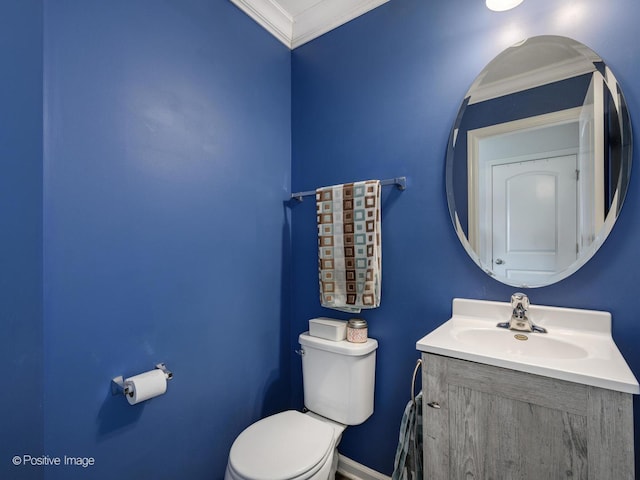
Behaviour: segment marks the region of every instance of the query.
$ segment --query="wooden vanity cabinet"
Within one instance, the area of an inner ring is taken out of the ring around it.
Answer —
[[[424,476],[426,480],[504,480],[508,479],[531,480],[630,480],[634,479],[634,457],[632,395],[625,393],[423,352],[423,408]]]

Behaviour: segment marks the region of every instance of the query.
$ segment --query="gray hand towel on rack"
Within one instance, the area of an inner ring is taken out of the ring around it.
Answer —
[[[422,401],[423,395],[421,391],[414,399],[410,400],[405,409],[402,419],[399,438],[399,443],[396,452],[394,463],[394,470],[392,476],[392,480],[423,480],[423,441],[422,418]]]
[[[392,480],[422,480],[423,470],[423,454],[422,403],[423,395],[421,390],[416,396],[415,393],[416,379],[423,363],[422,359],[418,359],[413,373],[411,385],[411,399],[407,405],[404,412],[401,424],[399,440],[394,463],[394,469]]]

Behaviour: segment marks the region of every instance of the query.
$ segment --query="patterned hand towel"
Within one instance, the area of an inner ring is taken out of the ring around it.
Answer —
[[[319,256],[319,277],[321,306],[348,312],[358,313],[363,309],[376,308],[380,305],[381,285],[381,240],[380,195],[381,186],[379,180],[372,180],[362,182],[319,188],[316,192]]]

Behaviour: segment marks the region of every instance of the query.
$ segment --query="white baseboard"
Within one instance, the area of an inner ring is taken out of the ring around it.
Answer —
[[[337,470],[339,473],[353,480],[390,480],[391,478],[344,456],[339,453],[339,458]]]

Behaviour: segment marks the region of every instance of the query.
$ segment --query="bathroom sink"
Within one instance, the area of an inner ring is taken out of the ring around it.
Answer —
[[[555,338],[546,334],[529,334],[503,329],[494,328],[466,328],[456,329],[452,333],[456,340],[462,343],[491,354],[499,352],[516,357],[538,357],[568,359],[588,358],[588,351],[577,344]]]
[[[638,382],[611,337],[611,315],[607,312],[532,305],[527,313],[533,323],[546,329],[548,333],[521,332],[497,327],[498,323],[507,322],[513,311],[510,303],[463,299],[453,299],[452,318],[416,343],[417,350],[491,365],[634,394],[640,393]]]

